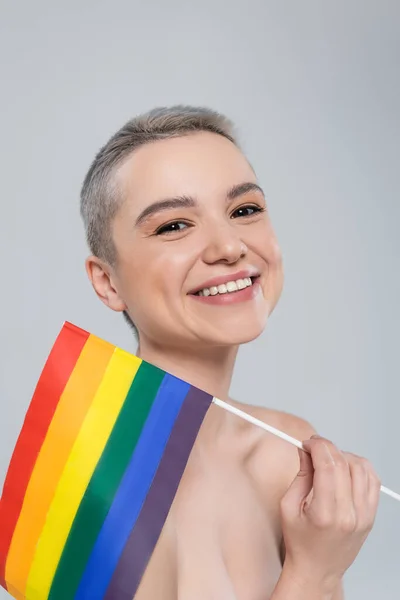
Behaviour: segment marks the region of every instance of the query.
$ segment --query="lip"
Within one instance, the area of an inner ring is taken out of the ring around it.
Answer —
[[[191,295],[195,294],[201,290],[215,286],[225,284],[230,281],[235,281],[239,279],[259,277],[260,273],[257,269],[246,269],[235,273],[220,276],[210,279],[193,289],[187,293]]]

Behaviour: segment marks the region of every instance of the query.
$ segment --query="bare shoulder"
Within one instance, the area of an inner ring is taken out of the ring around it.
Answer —
[[[297,447],[282,439],[251,424],[248,424],[246,436],[252,439],[248,462],[249,472],[257,489],[264,507],[267,512],[274,531],[279,549],[281,563],[283,566],[286,551],[282,533],[280,517],[280,502],[299,470],[299,459]],[[302,441],[317,433],[313,426],[305,419],[297,415],[274,409],[232,402],[233,405],[256,418],[297,439]]]
[[[231,399],[231,404],[237,408],[251,415],[260,420],[265,422],[298,439],[303,440],[316,433],[314,427],[305,419],[297,415],[283,411],[269,408],[242,403]],[[271,438],[281,440],[267,431],[265,440]],[[285,446],[293,447],[294,446],[285,442]]]
[[[305,419],[297,415],[279,410],[265,407],[246,404],[231,400],[232,405],[246,412],[259,419],[267,422],[277,428],[279,428],[278,424],[289,429],[284,431],[295,437],[294,433],[298,433],[305,434],[307,438],[309,432],[315,433],[313,426]],[[266,421],[266,419],[270,419],[270,421]]]
[[[249,423],[248,427],[257,429],[257,433],[253,430],[252,434],[256,441],[252,444],[251,461],[251,467],[257,484],[261,492],[270,495],[274,495],[276,499],[282,497],[298,472],[299,466],[299,458],[297,448],[288,442]],[[301,441],[307,439],[316,432],[313,426],[305,419],[297,415],[280,410],[250,405],[232,401],[234,406],[260,420]]]

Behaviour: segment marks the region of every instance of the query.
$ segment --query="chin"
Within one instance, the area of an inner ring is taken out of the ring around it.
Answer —
[[[221,323],[207,335],[203,330],[201,337],[206,340],[209,344],[217,346],[235,346],[248,343],[258,338],[262,334],[266,327],[268,318],[267,317],[261,321],[262,320],[255,320],[251,322],[247,319],[242,322],[236,322],[234,327],[230,326],[223,327]]]

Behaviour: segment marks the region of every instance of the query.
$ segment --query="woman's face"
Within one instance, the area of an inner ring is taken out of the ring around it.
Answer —
[[[220,135],[203,132],[147,144],[134,152],[118,171],[117,179],[125,200],[113,223],[113,237],[118,256],[118,263],[110,278],[116,292],[109,304],[115,310],[127,310],[142,336],[156,344],[180,346],[192,343],[208,345],[234,345],[250,341],[260,335],[281,294],[283,283],[282,256],[269,218],[263,193],[258,189],[255,174],[244,156],[236,146]],[[239,290],[225,293],[219,284],[235,280]],[[250,282],[244,279],[251,277],[251,286],[242,288]],[[200,296],[194,292],[208,288]],[[169,200],[170,204],[152,206]]]

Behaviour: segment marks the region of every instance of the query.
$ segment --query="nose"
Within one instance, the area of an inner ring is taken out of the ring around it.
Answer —
[[[219,262],[231,264],[236,262],[247,254],[248,248],[242,239],[229,227],[219,226],[208,230],[208,239],[203,254],[203,259],[205,263],[214,264]]]

